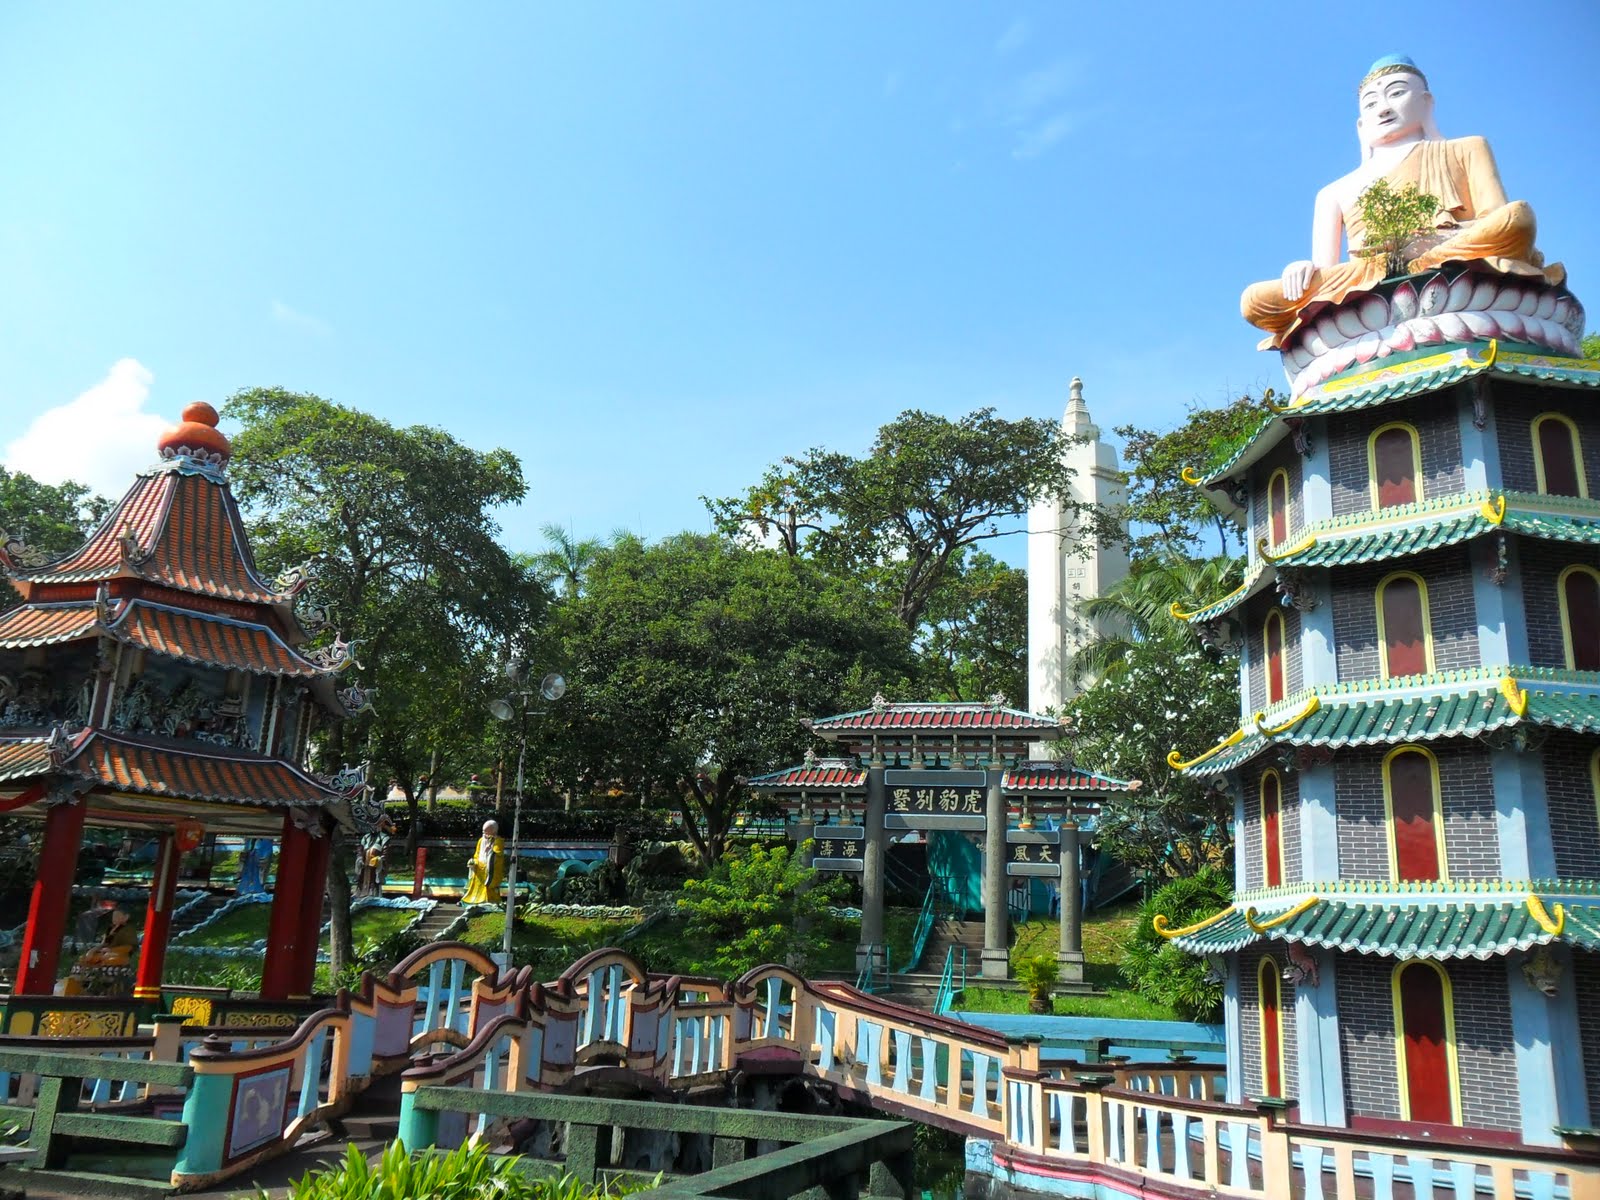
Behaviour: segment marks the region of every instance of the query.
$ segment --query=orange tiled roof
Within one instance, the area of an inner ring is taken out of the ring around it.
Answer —
[[[0,616],[0,649],[17,649],[60,644],[104,634],[163,655],[212,666],[278,676],[309,678],[333,673],[318,666],[290,647],[271,627],[136,599],[121,602],[104,624],[98,623],[95,603],[87,601],[58,604],[24,605]]]
[[[37,775],[49,770],[51,761],[48,746],[48,738],[40,737],[0,738],[0,782]]]
[[[323,806],[342,798],[331,786],[287,762],[238,749],[185,740],[139,736],[94,729],[78,735],[77,746],[66,754],[61,770],[89,777],[114,790],[200,800],[246,803],[275,807],[288,805]]]
[[[0,649],[21,649],[65,643],[94,635],[96,631],[96,612],[93,603],[78,603],[62,604],[25,605],[0,615]]]
[[[113,636],[157,653],[204,664],[279,676],[313,677],[331,673],[298,654],[267,627],[135,600],[109,625]]]
[[[125,576],[139,577],[198,594],[255,603],[286,604],[291,598],[275,590],[257,571],[236,503],[225,482],[199,471],[185,470],[178,459],[138,477],[126,496],[81,547],[62,558],[42,565],[8,564],[9,572],[19,580],[44,583],[85,583]]]

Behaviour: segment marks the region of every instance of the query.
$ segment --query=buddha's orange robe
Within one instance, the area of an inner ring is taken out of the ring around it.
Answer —
[[[1416,256],[1408,262],[1409,273],[1420,273],[1448,263],[1479,261],[1502,273],[1535,277],[1552,285],[1562,283],[1566,273],[1559,263],[1547,267],[1535,245],[1536,223],[1532,208],[1524,201],[1508,202],[1489,144],[1481,137],[1422,141],[1384,177],[1395,189],[1410,184],[1440,200],[1435,235],[1418,239],[1412,246]],[[1358,256],[1365,245],[1365,230],[1359,206],[1341,210],[1352,256],[1346,261],[1316,271],[1306,292],[1294,301],[1285,300],[1280,279],[1250,285],[1240,299],[1243,317],[1271,335],[1260,344],[1262,349],[1281,347],[1303,311],[1315,305],[1339,302],[1352,293],[1368,289],[1385,278],[1384,256]]]

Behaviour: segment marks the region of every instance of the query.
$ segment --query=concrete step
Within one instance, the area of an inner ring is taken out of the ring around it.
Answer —
[[[56,1169],[23,1168],[7,1178],[21,1181],[29,1197],[61,1196],[66,1197],[99,1196],[124,1197],[164,1197],[173,1194],[174,1189],[169,1181],[62,1168]]]

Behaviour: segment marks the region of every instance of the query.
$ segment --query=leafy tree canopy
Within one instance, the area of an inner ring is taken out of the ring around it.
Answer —
[[[1235,525],[1215,504],[1211,492],[1184,482],[1180,474],[1185,467],[1203,473],[1230,456],[1262,423],[1263,411],[1258,400],[1243,395],[1221,408],[1192,407],[1182,425],[1164,432],[1134,424],[1119,425],[1114,431],[1124,439],[1128,498],[1122,515],[1134,531],[1130,546],[1135,555],[1154,553],[1166,548],[1190,555],[1199,552],[1205,533],[1215,533],[1219,551],[1228,553],[1231,540],[1241,537]]]
[[[573,688],[550,714],[577,734],[565,751],[569,761],[583,757],[590,779],[611,781],[627,793],[663,796],[683,813],[688,833],[706,863],[718,861],[745,793],[742,779],[797,760],[810,742],[801,719],[866,705],[876,690],[899,691],[912,669],[908,633],[857,584],[775,550],[747,550],[722,537],[682,534],[652,545],[626,537],[596,554],[582,592],[559,607],[554,633]]]
[[[542,588],[498,543],[493,511],[524,496],[525,486],[517,458],[503,449],[479,453],[432,426],[400,427],[317,396],[272,388],[240,391],[224,406],[225,415],[240,422],[230,471],[234,489],[251,520],[255,549],[269,570],[310,560],[317,577],[314,590],[343,636],[357,643],[359,681],[377,689],[373,709],[336,727],[323,750],[326,766],[366,753],[376,757],[380,787],[387,770],[410,785],[433,747],[455,745],[471,738],[479,723],[475,682],[487,658],[523,630],[541,608]],[[331,874],[334,971],[349,958],[348,868],[341,849]]]
[[[1232,801],[1218,789],[1172,770],[1165,759],[1175,746],[1188,755],[1215,744],[1237,727],[1237,662],[1233,656],[1201,645],[1194,633],[1169,612],[1173,602],[1189,608],[1216,598],[1237,580],[1238,562],[1231,559],[1196,561],[1168,554],[1136,563],[1133,573],[1091,603],[1094,615],[1116,615],[1125,631],[1099,639],[1080,655],[1079,666],[1103,672],[1101,679],[1066,708],[1072,727],[1065,744],[1076,759],[1120,778],[1141,780],[1139,790],[1105,803],[1097,826],[1102,845],[1134,869],[1155,877],[1192,874],[1208,862],[1225,858],[1231,847]]]
[[[884,592],[898,620],[910,630],[919,627],[935,593],[966,547],[1007,534],[1034,501],[1049,495],[1065,496],[1070,475],[1061,455],[1069,441],[1056,421],[1032,418],[1006,420],[987,407],[955,420],[911,409],[881,428],[869,452],[861,458],[819,448],[782,460],[741,497],[706,501],[718,528],[725,534],[759,544],[775,543],[792,556],[804,552],[841,571],[869,579]]]
[[[14,539],[24,543],[31,551],[57,557],[76,548],[110,509],[111,502],[92,493],[87,487],[69,480],[58,485],[44,484],[22,471],[11,472],[0,466],[0,540]]]
[[[822,930],[827,907],[837,899],[838,881],[823,882],[788,846],[764,847],[757,845],[725,857],[706,879],[687,879],[677,907],[688,916],[688,931],[696,940],[716,948],[712,965],[732,978],[766,963],[780,963],[803,972],[808,962],[823,950],[826,940]]]

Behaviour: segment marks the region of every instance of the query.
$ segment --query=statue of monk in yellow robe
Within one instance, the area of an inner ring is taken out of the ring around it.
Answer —
[[[1553,286],[1565,280],[1565,269],[1558,264],[1547,266],[1535,245],[1536,222],[1532,208],[1524,201],[1508,202],[1490,147],[1482,137],[1442,139],[1434,120],[1434,101],[1424,76],[1410,59],[1393,55],[1377,62],[1358,88],[1359,113],[1357,127],[1364,153],[1362,165],[1319,191],[1314,210],[1311,259],[1289,263],[1279,279],[1251,285],[1240,299],[1244,318],[1269,333],[1260,348],[1282,347],[1304,311],[1324,304],[1335,304],[1382,281],[1385,274],[1384,255],[1360,256],[1366,242],[1359,197],[1381,177],[1398,189],[1410,184],[1439,200],[1434,230],[1408,243],[1408,274],[1418,274],[1449,263],[1481,262],[1500,273],[1534,277]],[[1352,257],[1340,261],[1341,238],[1347,241]]]
[[[481,836],[467,865],[467,887],[462,897],[462,904],[496,904],[500,902],[500,891],[504,873],[503,841],[498,837],[498,823],[490,819],[483,824]]]

